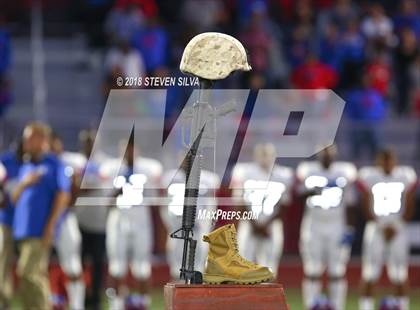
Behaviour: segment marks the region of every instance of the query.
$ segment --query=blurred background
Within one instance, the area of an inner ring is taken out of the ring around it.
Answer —
[[[203,31],[219,31],[235,36],[246,47],[253,70],[248,74],[237,74],[218,84],[219,88],[290,88],[307,89],[330,88],[346,100],[346,108],[338,132],[337,141],[341,159],[353,161],[358,166],[371,163],[377,150],[384,146],[390,146],[397,152],[400,163],[414,166],[420,173],[420,55],[419,51],[420,29],[420,6],[417,0],[352,1],[348,0],[72,0],[16,0],[12,1],[0,0],[0,150],[5,150],[17,140],[24,125],[31,119],[47,121],[62,138],[66,149],[74,151],[78,149],[78,132],[83,129],[97,129],[109,91],[116,87],[115,76],[181,76],[178,68],[184,47],[193,36]],[[300,287],[300,262],[297,245],[302,206],[295,205],[288,213],[285,235],[285,251],[279,279],[287,287]],[[166,234],[158,224],[155,233],[155,263],[153,282],[158,287],[167,280],[164,247]],[[419,226],[413,222],[413,268],[412,284],[420,287],[420,257],[416,259],[415,254],[420,254]],[[355,288],[359,280],[359,267],[360,239],[364,222],[360,220],[360,226],[349,273],[350,284]],[[185,101],[193,90],[187,87],[175,88],[171,89],[171,104]],[[126,66],[128,56],[136,65]],[[416,220],[420,221],[418,202]]]
[[[308,0],[297,1],[283,0],[188,0],[176,1],[154,0],[82,0],[28,1],[1,1],[0,15],[0,119],[2,126],[0,145],[7,146],[26,121],[35,118],[47,121],[63,136],[68,147],[77,147],[76,130],[97,126],[110,88],[114,87],[116,71],[120,70],[121,57],[115,57],[119,50],[137,54],[141,63],[124,74],[140,76],[180,76],[178,67],[184,46],[195,34],[206,31],[219,31],[233,35],[241,40],[246,47],[254,70],[248,75],[235,76],[223,82],[223,88],[331,88],[347,101],[347,110],[339,132],[338,142],[344,158],[358,161],[371,158],[376,149],[385,144],[391,144],[398,150],[399,156],[405,163],[415,163],[419,156],[417,120],[420,114],[420,64],[419,47],[420,25],[418,0],[390,1]],[[187,88],[173,91],[173,100],[182,100],[189,95]]]

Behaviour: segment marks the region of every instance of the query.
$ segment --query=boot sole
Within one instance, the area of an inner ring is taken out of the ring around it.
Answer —
[[[204,283],[209,284],[240,284],[244,285],[249,284],[256,284],[266,282],[273,280],[273,276],[265,277],[261,278],[245,279],[239,279],[231,278],[221,275],[213,275],[205,274],[204,273],[203,278]]]

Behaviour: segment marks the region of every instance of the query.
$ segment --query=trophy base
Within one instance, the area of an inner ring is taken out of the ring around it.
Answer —
[[[188,285],[176,283],[167,283],[164,288],[165,310],[209,310],[218,309],[241,310],[251,309],[278,310],[289,310],[282,285],[274,283],[268,283],[253,285]]]

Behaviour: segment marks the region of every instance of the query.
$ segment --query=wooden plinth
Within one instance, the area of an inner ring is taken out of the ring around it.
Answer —
[[[289,310],[286,301],[282,285],[269,283],[256,285],[189,285],[174,283],[167,283],[164,288],[165,310],[258,310]]]

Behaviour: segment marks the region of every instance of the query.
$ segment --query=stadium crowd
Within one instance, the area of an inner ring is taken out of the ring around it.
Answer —
[[[178,63],[184,46],[194,34],[206,31],[218,31],[233,34],[246,46],[253,69],[244,79],[225,82],[224,87],[260,89],[264,88],[333,89],[346,100],[346,117],[352,125],[349,136],[352,158],[359,159],[366,149],[370,159],[383,145],[382,121],[391,116],[411,117],[420,115],[419,57],[420,19],[419,3],[415,0],[393,1],[352,1],[348,0],[326,1],[301,0],[294,2],[290,1],[248,0],[238,1],[208,0],[200,1],[188,0],[170,4],[166,1],[121,0],[116,2],[104,21],[103,36],[107,52],[105,64],[106,78],[106,96],[110,87],[115,87],[116,76],[153,76],[178,75]],[[174,96],[186,96],[181,93]]]
[[[351,131],[352,159],[358,159],[366,148],[372,160],[382,147],[381,122],[390,117],[412,118],[420,115],[420,8],[417,0],[389,1],[311,0],[187,0],[175,1],[153,0],[101,0],[71,1],[61,0],[60,5],[69,8],[68,20],[80,24],[87,39],[92,60],[99,58],[103,68],[103,94],[105,99],[111,88],[116,88],[116,77],[165,76],[178,76],[180,59],[185,45],[195,34],[206,31],[216,31],[228,33],[238,38],[246,47],[253,70],[249,73],[235,76],[222,82],[222,87],[259,89],[266,88],[333,89],[347,101],[345,116],[353,125]],[[21,219],[27,217],[29,201],[35,201],[44,210],[58,210],[74,202],[51,204],[52,197],[74,190],[66,176],[48,177],[37,192],[30,188],[45,174],[43,166],[64,174],[65,170],[55,157],[63,154],[63,145],[59,138],[51,138],[48,126],[31,123],[16,141],[23,139],[36,163],[24,159],[21,147],[6,153],[1,158],[4,166],[12,171],[14,177],[24,173],[15,168],[22,165],[29,171],[38,168],[27,178],[21,179],[22,193],[29,188],[29,192],[20,203],[19,231],[14,232],[18,239],[37,239],[20,245],[18,273],[23,280],[22,285],[27,294],[33,292],[45,300],[45,275],[47,256],[41,244],[51,244],[54,226],[58,220],[54,212],[45,214],[35,225]],[[88,300],[93,307],[99,308],[105,250],[106,210],[78,217],[84,253],[91,256],[94,263],[93,288]],[[10,78],[13,51],[7,26],[11,21],[6,14],[0,21],[0,119],[13,99]],[[69,280],[68,297],[74,299],[75,310],[84,298],[84,285],[81,280],[81,267],[72,260],[65,269]],[[89,133],[83,132],[80,137],[84,145],[80,153],[84,159],[89,156],[93,141]],[[2,229],[14,221],[7,212],[1,211]],[[174,96],[182,101],[187,95],[184,89],[174,89]],[[138,267],[139,278],[147,277],[150,270]],[[118,268],[109,267],[113,277],[118,282]],[[32,266],[31,255],[37,255],[39,266]],[[141,282],[138,287],[142,293],[146,292],[146,284]],[[56,153],[52,158],[41,156],[48,151]],[[108,292],[116,303],[118,292]],[[46,8],[56,6],[52,1],[45,1]],[[9,252],[12,239],[10,232],[2,232],[9,237]],[[387,153],[388,161],[394,161],[393,154]],[[33,296],[28,295],[24,299],[34,302]],[[81,160],[83,168],[77,167],[84,172],[88,169]],[[102,221],[89,221],[99,215]],[[132,301],[148,304],[148,300]],[[98,223],[99,227],[92,227],[93,222]],[[6,295],[12,293],[7,286]],[[1,296],[8,301],[11,296]],[[59,304],[61,300],[52,300]]]
[[[11,102],[11,97],[10,82],[9,78],[11,61],[11,46],[10,37],[6,29],[5,25],[5,21],[0,17],[0,119],[5,112],[7,108]]]
[[[362,149],[367,148],[371,158],[382,142],[381,124],[385,118],[396,116],[411,117],[420,115],[419,48],[420,26],[420,12],[418,2],[414,0],[392,1],[306,0],[293,1],[283,0],[184,0],[180,1],[148,0],[122,0],[70,1],[63,0],[58,2],[44,1],[46,9],[64,8],[69,12],[63,17],[66,21],[81,24],[81,31],[85,34],[93,58],[104,64],[104,98],[108,95],[109,89],[116,86],[116,76],[179,76],[178,66],[183,48],[193,35],[205,31],[217,31],[229,33],[240,39],[247,49],[253,70],[242,79],[234,78],[224,82],[223,87],[238,88],[329,88],[334,90],[347,101],[346,117],[355,125],[350,136],[354,157],[359,158]],[[17,19],[19,10],[7,3],[0,24],[0,116],[13,99],[10,88],[10,39],[4,25]],[[31,5],[24,1],[16,2],[21,4],[20,10]],[[185,96],[181,90],[174,90],[176,96]],[[9,9],[11,18],[6,18]]]

